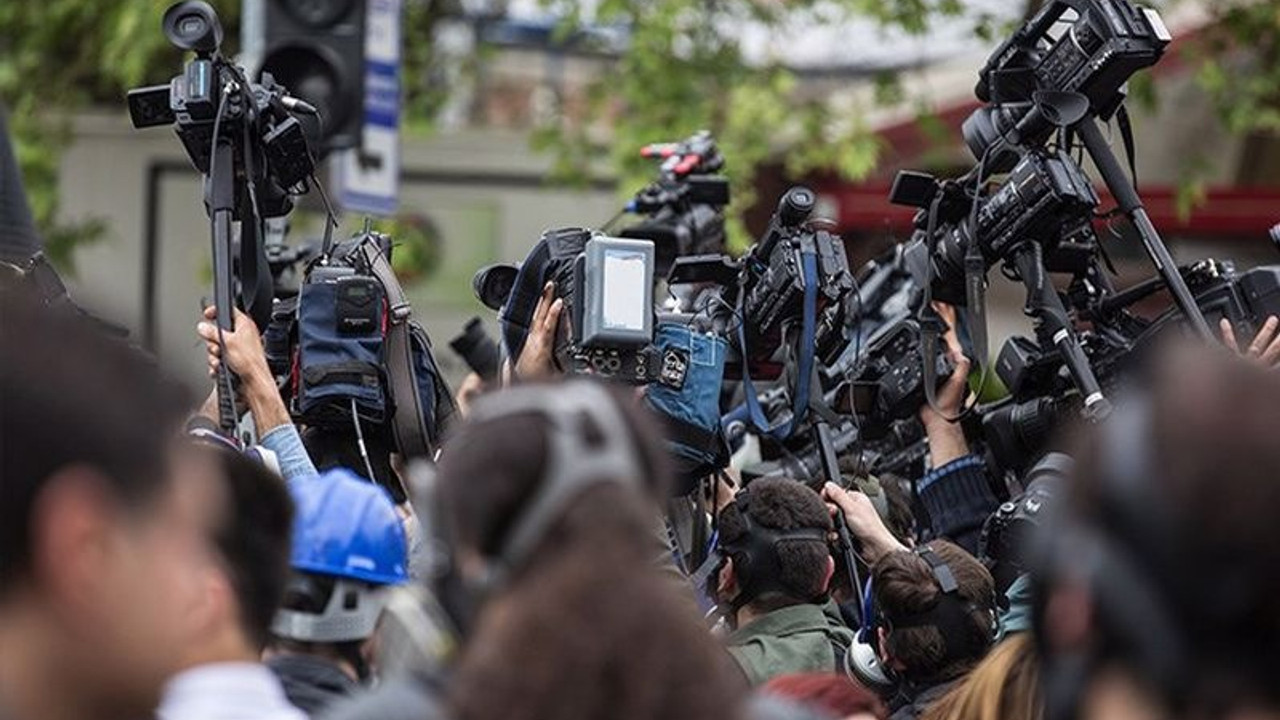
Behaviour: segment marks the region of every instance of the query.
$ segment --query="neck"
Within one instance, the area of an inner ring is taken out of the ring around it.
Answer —
[[[116,714],[92,697],[92,685],[78,682],[74,660],[76,653],[66,653],[70,640],[58,633],[46,615],[29,603],[18,601],[0,609],[0,657],[0,715],[19,718],[41,718],[45,720],[75,720],[95,716],[110,716]],[[77,692],[66,692],[66,688],[75,688]]]
[[[335,652],[326,652],[320,649],[313,651],[305,651],[297,650],[286,647],[277,647],[266,652],[268,658],[273,656],[286,657],[304,657],[317,658],[331,664],[352,680],[359,683],[360,679],[357,669],[352,664]]]
[[[182,670],[210,664],[240,662],[247,663],[257,663],[261,661],[261,653],[239,628],[229,623],[214,628],[200,641],[192,643],[182,662]]]

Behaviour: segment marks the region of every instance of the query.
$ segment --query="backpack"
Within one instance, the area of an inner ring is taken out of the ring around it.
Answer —
[[[412,317],[412,309],[390,265],[391,242],[386,235],[368,231],[336,245],[329,255],[309,263],[301,289],[295,299],[278,302],[263,341],[274,370],[285,379],[281,388],[295,421],[312,426],[352,426],[356,420],[389,427],[399,453],[406,457],[432,457],[456,410],[451,391],[440,372],[427,331]]]

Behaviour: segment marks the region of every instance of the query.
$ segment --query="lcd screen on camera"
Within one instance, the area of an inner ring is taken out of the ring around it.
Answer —
[[[651,309],[645,306],[647,269],[645,255],[638,252],[611,250],[605,253],[603,265],[604,273],[603,324],[604,328],[645,331],[647,314]]]

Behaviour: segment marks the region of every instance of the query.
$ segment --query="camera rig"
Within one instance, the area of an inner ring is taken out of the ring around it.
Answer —
[[[173,45],[196,55],[169,84],[134,89],[128,92],[128,105],[134,127],[141,128],[172,124],[194,167],[204,176],[205,206],[211,218],[214,294],[219,332],[233,329],[233,307],[241,304],[259,327],[267,327],[271,318],[273,290],[271,266],[264,243],[264,218],[282,217],[292,210],[292,193],[305,191],[308,178],[314,181],[315,164],[296,113],[316,114],[315,108],[295,98],[265,75],[261,84],[251,83],[243,70],[220,55],[223,30],[213,8],[201,0],[185,0],[168,8],[162,20],[163,31]],[[237,420],[231,376],[224,363],[218,370],[219,423],[226,434],[233,435]],[[240,222],[238,267],[233,267],[233,225]],[[331,225],[326,225],[326,251]]]

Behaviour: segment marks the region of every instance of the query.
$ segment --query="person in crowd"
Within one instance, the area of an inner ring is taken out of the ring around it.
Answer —
[[[798,673],[775,677],[760,688],[761,693],[794,700],[840,720],[886,720],[889,712],[879,697],[871,691],[853,682],[843,674],[831,673]]]
[[[313,480],[297,483],[291,488],[296,507],[291,558],[292,573],[280,611],[276,613],[267,665],[280,678],[289,701],[313,717],[338,698],[350,694],[373,675],[368,647],[378,622],[386,588],[407,582],[407,548],[403,527],[391,500],[384,490],[344,470],[332,470]]]
[[[317,475],[317,470],[292,420],[267,361],[259,331],[251,318],[239,309],[234,310],[234,329],[222,331],[220,339],[216,324],[216,308],[210,306],[203,311],[203,319],[196,326],[197,336],[205,343],[209,375],[213,378],[223,360],[223,346],[226,350],[225,361],[239,379],[239,393],[253,420],[259,444],[276,455],[282,476],[288,482]],[[211,394],[201,410],[201,414],[217,423],[216,392]]]
[[[655,511],[671,481],[660,435],[633,402],[592,381],[580,379],[549,386],[526,385],[495,393],[478,400],[468,421],[445,448],[435,479],[438,526],[446,528],[452,568],[436,592],[463,635],[463,647],[447,688],[431,691],[430,681],[390,678],[373,695],[334,712],[333,718],[451,717],[460,720],[653,719],[682,717],[708,719],[737,717],[746,687],[702,623],[689,594],[653,562]]]
[[[179,433],[190,403],[186,393],[160,375],[153,361],[75,313],[55,312],[21,288],[0,288],[0,717],[60,720],[146,717],[154,708],[165,680],[179,668],[210,551],[208,539],[219,497],[214,467],[186,444]]]
[[[1280,613],[1275,612],[1280,591],[1280,483],[1275,482],[1280,452],[1274,431],[1280,424],[1280,375],[1216,349],[1172,346],[1153,354],[1148,380],[1130,396],[1119,397],[1108,423],[1081,432],[1075,446],[1077,462],[1064,501],[1043,535],[1049,547],[1032,578],[1038,587],[1034,621],[1045,681],[1047,715],[1054,718],[1280,718]]]
[[[879,558],[872,567],[872,596],[877,615],[875,623],[875,643],[882,667],[888,668],[899,681],[893,720],[914,720],[982,660],[991,646],[996,630],[996,603],[994,585],[989,573],[979,561],[951,542],[935,540],[916,550],[894,550]]]
[[[962,426],[957,422],[969,397],[968,376],[972,363],[964,353],[956,332],[957,316],[955,307],[937,301],[933,305],[948,327],[944,339],[954,370],[936,394],[936,408],[926,403],[919,411],[928,444],[931,470],[916,482],[915,487],[933,537],[949,539],[972,554],[976,554],[983,523],[1000,504],[991,489],[983,456],[971,452]]]
[[[1038,660],[1033,639],[1029,634],[1021,633],[998,644],[965,678],[926,710],[921,716],[922,720],[1042,720],[1044,711]]]
[[[825,612],[834,563],[827,541],[833,525],[821,497],[803,484],[784,478],[759,479],[737,494],[733,502],[719,514],[719,550],[725,558],[716,576],[715,596],[734,630],[725,643],[751,685],[759,685],[780,674],[813,671],[834,671],[843,667],[843,657],[853,640],[853,632]]]
[[[224,497],[212,535],[215,557],[204,565],[203,596],[191,613],[197,629],[181,646],[183,669],[169,681],[155,716],[160,720],[302,720],[306,717],[288,702],[279,682],[260,660],[269,636],[271,624],[287,582],[293,506],[283,480],[252,459],[225,447],[208,445],[202,451],[212,454],[220,469]]]

